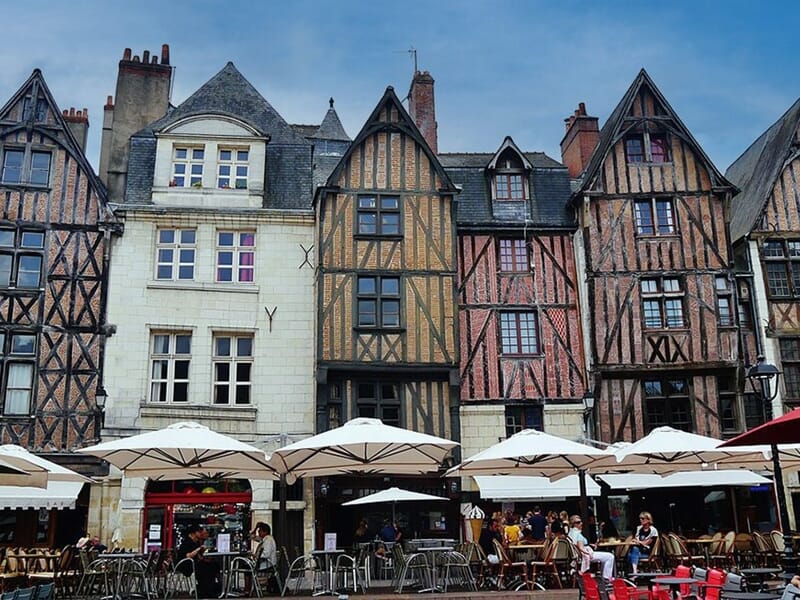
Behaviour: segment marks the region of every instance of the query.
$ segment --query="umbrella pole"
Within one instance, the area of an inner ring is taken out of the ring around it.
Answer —
[[[773,466],[773,483],[777,499],[781,529],[784,540],[784,553],[781,562],[783,568],[786,573],[795,573],[797,568],[797,558],[794,554],[792,545],[793,541],[789,525],[790,525],[786,501],[786,497],[779,452],[777,444],[773,443],[771,447]]]
[[[278,530],[283,544],[286,545],[289,543],[288,536],[287,527],[287,482],[286,475],[283,473],[280,477],[279,488],[279,503]]]
[[[588,522],[588,508],[586,478],[587,474],[585,469],[578,469],[579,491],[579,513],[584,522]]]

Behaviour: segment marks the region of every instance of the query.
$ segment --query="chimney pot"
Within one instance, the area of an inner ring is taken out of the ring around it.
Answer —
[[[124,51],[123,56],[123,60],[128,61],[132,60],[131,59],[131,54],[132,52],[130,48],[125,48]]]
[[[168,44],[163,44],[161,52],[161,65],[170,65],[170,53]]]
[[[144,50],[142,56],[142,62],[146,64],[150,62],[150,54],[149,50]]]
[[[141,62],[140,59],[139,55],[133,55],[132,60],[133,62],[137,63]]]
[[[113,107],[113,96],[108,94],[105,106],[106,108],[110,108]]]
[[[584,102],[580,102],[578,106],[579,113],[582,115],[586,115],[586,107]]]
[[[74,107],[70,107],[69,111],[69,115],[70,117],[74,117],[75,115],[75,109]]]
[[[68,116],[68,111],[67,109],[63,109],[62,111],[62,115],[65,117]]]
[[[599,128],[598,117],[587,116],[585,103],[581,102],[572,115],[565,120],[566,132],[561,142],[562,161],[568,169],[570,177],[578,177],[586,167],[599,140]]]
[[[412,81],[409,93],[409,113],[423,137],[434,154],[438,154],[438,147],[437,124],[435,114],[434,80],[428,71],[421,72],[417,71]]]

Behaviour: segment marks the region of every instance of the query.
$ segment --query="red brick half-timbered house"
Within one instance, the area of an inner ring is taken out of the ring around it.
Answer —
[[[566,163],[570,145],[578,143],[588,134],[598,141],[585,169],[573,162],[580,153],[571,153],[570,171],[582,172],[573,201],[580,221],[580,235],[575,237],[580,260],[585,266],[584,314],[587,318],[587,344],[590,357],[590,377],[600,438],[605,441],[635,440],[662,424],[716,437],[721,434],[721,416],[737,407],[739,345],[731,252],[726,224],[733,187],[716,169],[646,72],[642,69],[599,133],[586,128],[574,137],[569,129],[586,121],[581,113],[568,120],[563,147]]]
[[[322,189],[317,192],[318,248],[317,430],[323,431],[355,417],[378,417],[385,423],[458,440],[458,354],[455,303],[456,273],[454,195],[456,191],[436,156],[390,86]],[[347,498],[342,493],[361,495],[359,490],[377,487],[370,478],[348,482],[331,480],[325,484],[327,507]],[[444,481],[434,476],[403,482],[404,487],[441,491]],[[399,515],[419,521],[401,523],[411,531],[430,531],[435,515]],[[337,529],[336,513],[320,504],[316,516],[329,532]],[[352,529],[348,524],[339,532],[346,544]]]
[[[83,154],[89,115],[84,111],[59,111],[41,73],[38,68],[0,110],[0,305],[0,406],[0,442],[15,444],[91,473],[99,473],[97,461],[79,461],[70,451],[98,441],[101,409],[97,403],[98,390],[102,396],[102,361],[105,336],[109,333],[104,316],[107,289],[108,251],[108,219],[103,188]],[[53,543],[52,529],[37,533],[37,542]],[[82,528],[82,521],[76,519],[75,527]]]
[[[461,188],[457,210],[459,278],[458,297],[461,362],[461,412],[463,453],[470,454],[520,430],[532,427],[574,439],[583,433],[584,360],[578,297],[578,284],[572,238],[576,227],[573,211],[569,210],[570,184],[566,167],[542,153],[521,151],[508,136],[494,154],[443,154],[439,157],[452,181]]]

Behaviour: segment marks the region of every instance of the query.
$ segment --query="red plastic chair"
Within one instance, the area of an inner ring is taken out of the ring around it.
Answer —
[[[583,588],[583,598],[586,600],[601,600],[599,589],[597,582],[590,572],[585,572],[582,574]]]
[[[615,600],[637,600],[641,598],[645,598],[648,600],[654,600],[652,593],[648,590],[639,589],[633,584],[622,578],[615,578],[612,583]]]
[[[707,575],[707,579],[704,586],[704,600],[719,600],[721,596],[721,590],[725,582],[726,576],[724,571],[717,569],[710,569]]]

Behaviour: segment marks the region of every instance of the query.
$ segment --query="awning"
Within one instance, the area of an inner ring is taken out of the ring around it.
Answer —
[[[49,481],[46,489],[39,488],[16,486],[0,486],[0,509],[37,509],[41,508],[52,509],[70,509],[75,508],[77,498],[84,484],[80,482]]]
[[[497,500],[528,500],[576,497],[580,495],[577,475],[571,475],[554,482],[545,477],[511,476],[497,475],[499,476],[473,476],[480,489],[481,498]],[[600,496],[601,490],[597,483],[587,476],[586,481],[587,496]]]
[[[636,489],[659,488],[688,487],[741,486],[772,484],[771,480],[751,471],[742,469],[730,470],[685,471],[662,477],[658,475],[648,474],[607,474],[597,475],[613,489]]]

